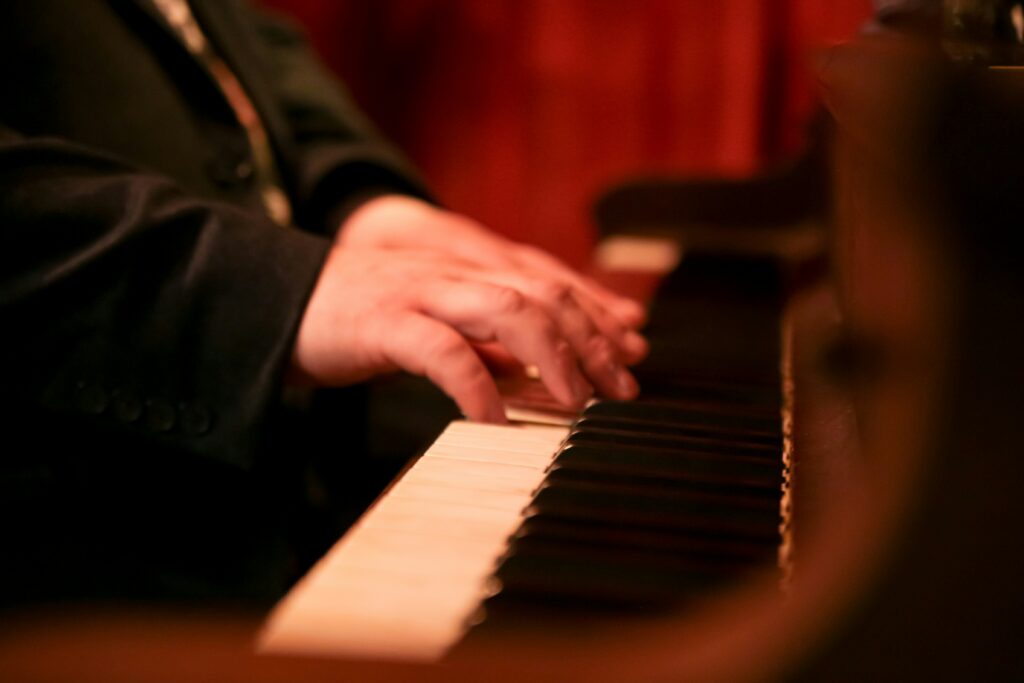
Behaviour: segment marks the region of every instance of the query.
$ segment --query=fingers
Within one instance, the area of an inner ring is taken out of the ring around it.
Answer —
[[[546,283],[530,288],[537,300],[557,322],[579,358],[586,373],[603,395],[620,399],[631,399],[637,395],[638,389],[635,379],[623,364],[637,362],[646,355],[648,347],[646,341],[637,333],[625,328],[603,309],[577,294],[567,285]]]
[[[515,289],[478,282],[443,280],[423,286],[420,291],[420,303],[423,313],[452,325],[459,332],[477,342],[497,341],[523,364],[537,366],[542,380],[557,400],[568,406],[578,408],[592,395],[593,389],[580,370],[576,357],[582,357],[551,318],[542,308]]]
[[[585,298],[590,300],[591,305],[611,313],[620,324],[636,331],[646,320],[646,312],[640,304],[633,300],[616,294],[592,279],[576,272],[558,259],[540,249],[527,245],[516,245],[515,259],[520,265],[557,281],[568,283]]]
[[[634,398],[638,391],[635,380],[623,364],[637,362],[646,355],[648,348],[646,341],[637,333],[624,327],[604,309],[578,296],[570,285],[527,277],[515,272],[491,272],[480,275],[493,283],[521,291],[543,308],[556,324],[578,358],[587,376],[603,395],[621,399]]]
[[[573,408],[581,407],[597,388],[603,395],[628,400],[637,394],[636,382],[623,364],[636,361],[646,353],[646,342],[602,303],[572,283],[588,281],[558,272],[551,276],[520,266],[487,269],[435,249],[355,248],[340,245],[330,253],[301,320],[291,361],[296,375],[318,384],[340,386],[398,368],[427,377],[447,393],[470,419],[504,422],[503,408],[494,381],[472,344],[495,342],[522,364],[537,367],[543,382],[557,400]],[[501,255],[516,253],[511,242]],[[558,269],[572,273],[552,259]]]
[[[644,359],[649,354],[649,345],[646,339],[633,329],[622,324],[616,316],[610,314],[608,310],[587,297],[576,295],[576,299],[580,308],[586,313],[603,335],[614,341],[619,355],[623,362],[628,365],[633,365]]]
[[[416,313],[405,313],[395,317],[381,333],[383,353],[388,362],[411,373],[426,377],[454,400],[464,414],[472,420],[499,423],[506,422],[502,401],[491,375],[470,345],[460,334],[444,323]]]
[[[593,300],[612,312],[619,322],[634,330],[639,329],[646,321],[646,312],[643,306],[634,300],[621,296],[602,286],[591,278],[574,273],[572,278],[574,285],[580,290],[588,294]]]
[[[489,231],[472,219],[440,209],[420,200],[399,195],[386,195],[369,200],[348,217],[338,234],[339,243],[351,247],[405,249],[420,249],[448,255],[486,268],[501,270],[517,269],[536,273],[546,280],[569,284],[592,309],[600,309],[616,320],[617,324],[632,329],[638,329],[645,319],[644,309],[634,301],[617,295],[593,280],[577,273],[556,258],[537,248],[512,242]]]

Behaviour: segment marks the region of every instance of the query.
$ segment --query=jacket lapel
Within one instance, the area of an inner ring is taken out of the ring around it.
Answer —
[[[182,87],[190,93],[190,97],[203,104],[208,111],[215,114],[222,121],[236,123],[234,112],[216,80],[202,62],[193,56],[161,11],[149,0],[109,0],[112,6],[120,12],[126,21],[137,27],[143,37],[159,55],[168,69],[181,79]]]
[[[148,16],[150,20],[154,22],[161,27],[171,37],[177,40],[177,38],[174,34],[174,29],[167,21],[162,12],[153,4],[152,0],[126,0],[137,7]]]

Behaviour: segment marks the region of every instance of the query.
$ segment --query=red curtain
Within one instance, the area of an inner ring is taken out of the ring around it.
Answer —
[[[853,34],[870,13],[868,0],[552,0],[265,0],[265,4],[289,13],[305,25],[319,51],[381,128],[417,162],[446,205],[474,216],[505,234],[543,246],[580,265],[586,260],[592,238],[588,209],[599,191],[627,177],[655,173],[715,175],[742,175],[799,150],[803,123],[814,107],[812,82],[806,67],[815,49]]]

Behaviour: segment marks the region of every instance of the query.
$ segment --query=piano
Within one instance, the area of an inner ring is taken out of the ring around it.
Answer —
[[[1020,71],[950,62],[931,40],[878,35],[835,51],[820,66],[825,97],[835,122],[833,217],[826,239],[829,270],[822,277],[818,260],[689,246],[652,312],[654,347],[642,399],[632,404],[596,403],[567,423],[502,427],[454,424],[282,602],[261,629],[262,652],[253,653],[253,626],[186,619],[155,630],[151,619],[91,620],[76,616],[0,636],[0,678],[7,680],[119,680],[324,681],[714,681],[1024,680],[1024,546],[1016,537],[1024,518],[1024,353],[1020,162],[1024,155],[1024,97]]]
[[[565,680],[1023,680],[1024,546],[1011,539],[1024,516],[1023,393],[1014,378],[1023,378],[1024,319],[1019,304],[1024,285],[1019,264],[1024,105],[1019,70],[952,61],[932,40],[878,35],[833,52],[820,66],[825,98],[834,120],[832,217],[823,252],[766,253],[764,246],[725,253],[698,230],[652,313],[652,359],[640,372],[645,394],[635,403],[596,402],[565,425],[490,427],[454,424],[274,612],[261,635],[264,651],[369,662],[414,679]],[[487,517],[485,540],[454,590],[446,578],[459,573],[452,550]],[[438,517],[423,530],[400,519],[417,498],[432,505],[439,496]],[[507,471],[515,497],[492,491],[476,474]],[[473,463],[449,491],[441,471]],[[388,669],[393,659],[438,663]],[[437,544],[430,534],[460,539]]]
[[[685,257],[663,284],[648,327],[653,352],[637,372],[644,390],[639,400],[628,402],[597,400],[565,425],[516,422],[511,427],[454,422],[281,604],[269,623],[261,644],[266,650],[436,660],[464,643],[518,629],[634,618],[680,606],[757,570],[778,574],[783,563],[785,455],[782,332],[783,262],[777,257],[696,252]],[[564,415],[536,411],[525,417],[559,423]]]

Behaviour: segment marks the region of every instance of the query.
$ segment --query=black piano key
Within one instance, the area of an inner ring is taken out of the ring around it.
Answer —
[[[626,433],[648,433],[702,440],[714,443],[749,445],[758,445],[773,449],[778,454],[781,450],[781,439],[777,435],[702,425],[673,424],[625,418],[594,415],[583,415],[574,424],[575,430],[589,430],[616,431]]]
[[[612,492],[595,487],[563,486],[542,488],[524,512],[526,518],[539,513],[566,520],[574,519],[597,520],[667,529],[689,530],[753,538],[778,538],[779,510],[761,505],[753,498],[749,505],[735,497],[722,497],[692,492],[659,495]]]
[[[640,619],[675,611],[690,601],[736,581],[742,575],[757,568],[774,568],[778,541],[731,540],[720,536],[691,535],[583,520],[562,521],[539,515],[527,518],[495,577],[495,594],[484,602],[479,613],[487,629],[475,629],[476,637],[487,637],[522,629],[535,630],[540,624],[548,631],[564,629],[577,633],[589,624],[608,628],[623,625],[627,619]],[[642,548],[692,556],[671,563],[658,556],[655,562],[637,561],[644,556],[631,551],[638,542]],[[590,541],[595,548],[622,548],[610,558],[603,550],[593,556],[579,550],[580,544]],[[550,543],[526,544],[520,539],[531,536],[548,538]],[[703,549],[712,562],[700,558]],[[722,562],[716,558],[727,558],[736,562]],[[558,547],[563,543],[573,547]]]
[[[592,607],[596,605],[614,606],[660,604],[707,592],[710,587],[720,584],[736,574],[701,562],[678,562],[674,565],[650,565],[635,561],[632,556],[620,556],[617,560],[597,561],[588,557],[554,556],[535,552],[508,555],[495,573],[497,592],[507,599],[542,598],[569,603],[580,600]]]
[[[699,425],[747,431],[759,434],[774,435],[780,433],[780,416],[741,415],[703,411],[663,402],[645,402],[604,400],[593,404],[584,411],[584,416],[600,416],[632,419],[654,423],[665,423],[671,425]]]
[[[779,263],[771,258],[694,254],[669,277],[652,312],[648,331],[652,346],[650,357],[635,370],[644,392],[636,402],[600,401],[584,411],[537,493],[495,576],[502,590],[486,602],[487,622],[501,621],[511,614],[527,614],[522,624],[541,613],[547,625],[567,614],[581,615],[561,622],[574,630],[598,614],[650,613],[674,608],[696,596],[703,596],[756,567],[775,567],[778,546],[782,465],[779,317],[782,293]]]
[[[628,553],[623,553],[621,549],[608,544],[597,544],[533,534],[517,538],[507,551],[505,559],[517,556],[544,557],[554,564],[564,561],[585,561],[593,566],[624,567],[642,571],[659,571],[683,569],[697,569],[717,577],[728,578],[749,570],[752,565],[749,559],[725,555],[717,555],[700,552],[694,549],[669,552],[637,545],[630,548]]]
[[[569,444],[555,456],[550,468],[601,472],[626,476],[660,477],[687,481],[728,484],[735,483],[740,485],[778,490],[781,480],[781,465],[762,458],[732,457],[713,454],[636,448],[623,445],[612,448],[597,447],[586,444]]]
[[[547,593],[519,591],[504,588],[480,604],[473,618],[477,624],[455,648],[468,651],[481,642],[501,643],[513,634],[536,634],[539,628],[549,637],[561,632],[578,637],[582,632],[607,633],[614,629],[621,629],[632,621],[638,623],[653,616],[666,614],[677,608],[681,600],[677,599],[660,603],[649,600],[641,603],[625,601],[597,600],[584,596],[577,597]]]
[[[480,612],[490,634],[517,629],[536,629],[540,623],[547,629],[567,628],[578,631],[582,624],[604,619],[609,625],[627,619],[674,611],[692,601],[729,585],[756,570],[776,571],[777,533],[760,538],[738,538],[713,528],[704,534],[677,529],[654,529],[586,518],[564,519],[537,514],[528,518],[513,540],[494,577],[494,595],[485,601]]]
[[[652,394],[645,392],[629,402],[639,406],[663,406],[700,413],[745,416],[775,420],[779,419],[779,403],[762,404],[740,403],[716,400],[700,399],[662,394]]]
[[[764,501],[766,505],[778,504],[782,482],[781,474],[778,479],[778,486],[770,487],[745,485],[734,481],[709,481],[691,480],[634,474],[627,475],[582,469],[575,469],[556,467],[548,472],[543,483],[538,487],[537,491],[549,487],[576,487],[586,485],[598,490],[621,491],[639,494],[664,495],[673,495],[681,493],[701,493],[723,498],[734,497],[746,500],[758,499]]]
[[[581,550],[594,545],[612,548],[616,553],[636,550],[675,557],[689,553],[699,556],[728,558],[732,562],[773,555],[778,543],[778,493],[724,486],[720,490],[688,489],[656,480],[590,479],[581,473],[553,472],[541,490],[554,489],[552,494],[538,494],[526,513],[527,517],[511,541],[510,547],[521,553],[524,539],[552,539],[569,550]],[[736,523],[734,511],[739,508],[759,511],[760,520],[755,527],[742,528]],[[599,515],[590,515],[592,508],[601,508],[606,511]],[[665,518],[681,514],[683,519],[673,521]],[[726,508],[729,519],[719,519]],[[676,503],[684,500],[688,503],[681,508]],[[571,492],[573,500],[565,498]]]
[[[567,438],[567,443],[574,444],[613,445],[619,444],[639,447],[719,454],[778,459],[779,448],[759,444],[731,443],[721,440],[666,434],[656,430],[648,431],[606,429],[590,426],[576,425]]]
[[[621,477],[594,477],[588,472],[558,470],[551,473],[535,492],[535,498],[547,488],[568,491],[591,492],[600,504],[602,497],[616,495],[643,497],[671,500],[689,498],[702,501],[717,502],[725,505],[773,511],[778,508],[779,490],[762,489],[731,484],[707,485],[700,482],[670,481],[655,481],[649,478]]]
[[[767,384],[741,384],[719,381],[701,380],[667,376],[663,373],[646,372],[640,367],[637,371],[637,377],[641,384],[644,397],[655,398],[661,396],[684,400],[739,405],[749,405],[774,408],[779,408],[782,402],[777,381]]]
[[[567,547],[592,546],[610,549],[617,553],[629,553],[637,549],[651,552],[688,555],[698,554],[710,558],[752,564],[773,561],[777,554],[777,539],[771,538],[766,540],[725,537],[698,533],[588,520],[566,520],[537,513],[525,520],[510,541],[517,547],[526,539],[541,539]]]

